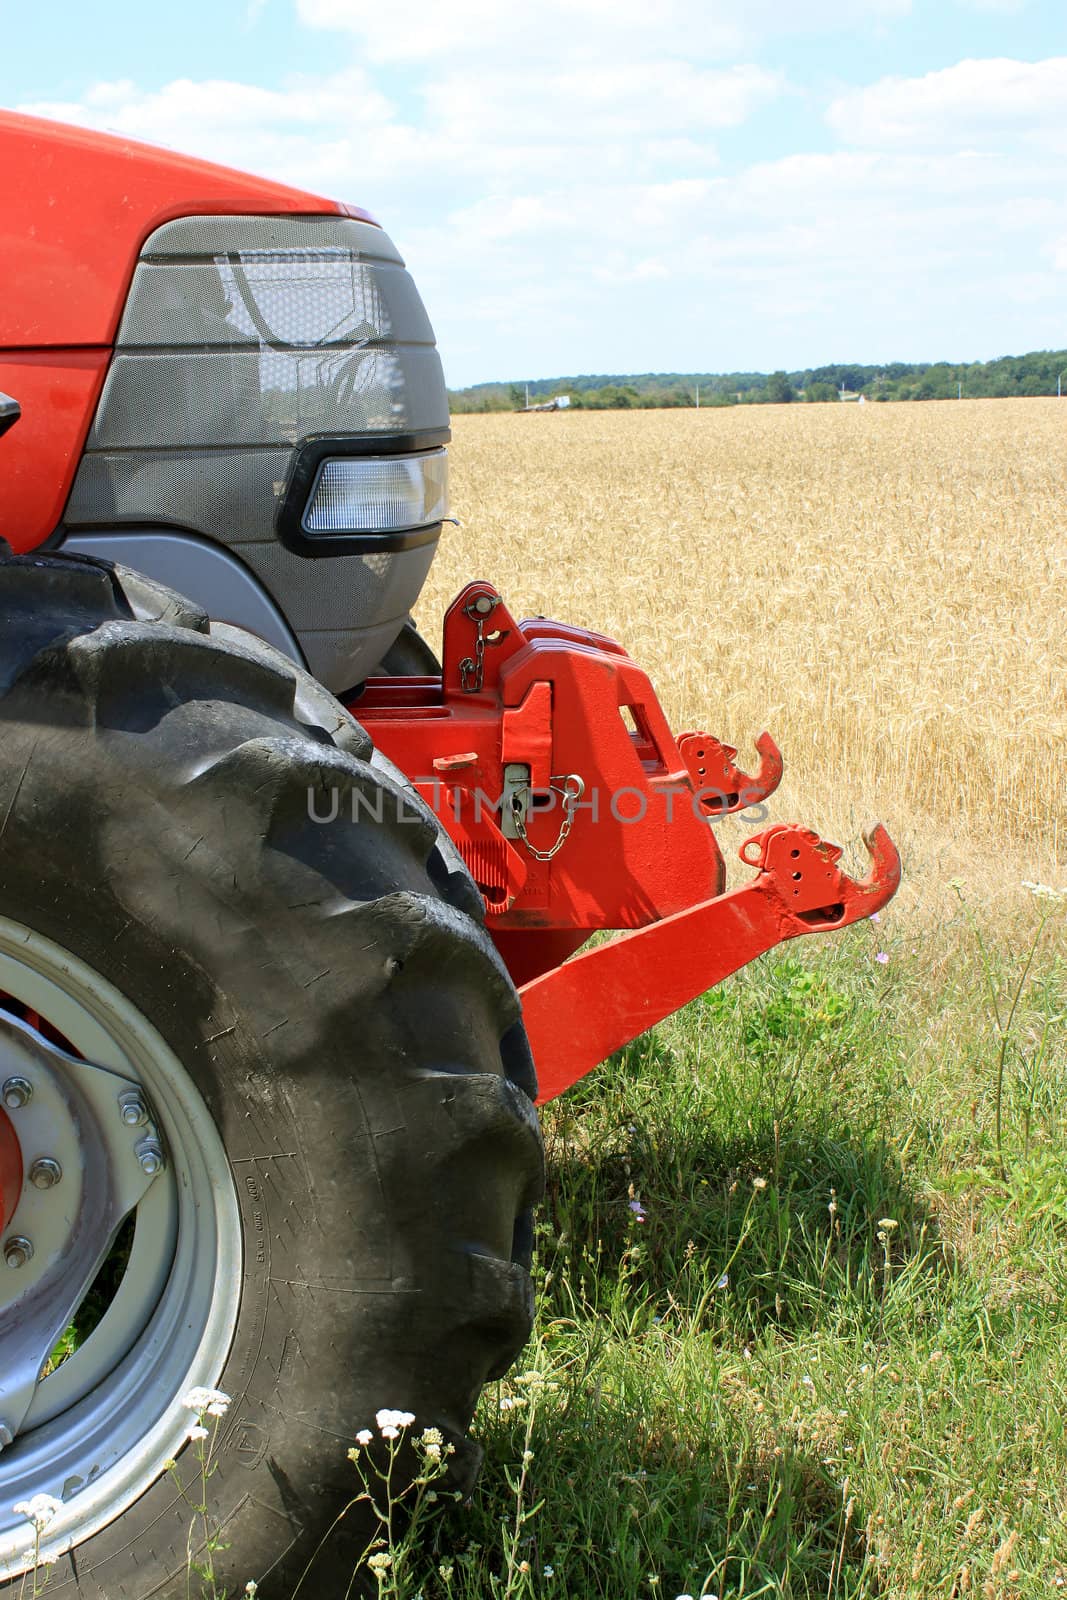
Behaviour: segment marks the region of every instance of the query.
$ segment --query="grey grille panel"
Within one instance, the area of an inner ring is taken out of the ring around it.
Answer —
[[[312,668],[334,689],[347,688],[375,667],[417,598],[435,546],[408,552],[307,560],[284,549],[274,538],[275,519],[297,448],[308,436],[366,434],[419,434],[448,427],[447,397],[431,326],[401,259],[382,230],[345,218],[219,218],[183,218],[157,229],[142,250],[96,417],[64,518],[68,529],[154,524],[189,529],[235,549],[264,582],[298,636]]]
[[[211,263],[142,264],[138,270],[118,335],[120,347],[246,346],[258,350],[262,337],[241,293],[249,291],[264,323],[278,342],[309,346],[304,315],[311,302],[317,344],[369,343],[394,338],[402,343],[433,344],[432,327],[409,274],[396,266],[343,259],[323,251],[305,252],[299,261],[280,261],[274,256],[235,264],[222,257]]]
[[[310,670],[316,678],[339,694],[361,682],[382,660],[402,629],[405,618],[401,616],[363,628],[348,628],[337,631],[311,631],[301,635],[301,645]]]
[[[296,443],[311,434],[406,430],[409,426],[405,367],[396,351],[343,349],[305,354],[237,349],[227,352],[203,352],[119,354],[112,360],[88,448],[208,448],[225,439],[238,446]],[[423,348],[406,354],[434,365],[438,359],[435,351]]]
[[[310,631],[341,629],[356,618],[398,622],[398,630],[407,614],[407,596],[420,590],[436,549],[433,543],[403,552],[374,552],[309,561],[292,553],[274,540],[241,546],[240,557],[273,594],[288,592],[290,599],[286,617],[302,642]],[[350,677],[346,687],[358,680]]]
[[[264,531],[273,527],[276,506],[281,500],[292,451],[288,448],[264,451],[112,451],[89,453],[82,461],[66,513],[67,526],[146,524],[154,520],[210,532],[213,537],[234,548],[252,540],[263,541]]]
[[[362,259],[390,262],[403,267],[403,259],[386,233],[378,227],[352,219],[326,215],[319,217],[280,217],[218,216],[180,218],[163,225],[147,238],[141,252],[142,260],[180,260],[236,251],[340,249]]]

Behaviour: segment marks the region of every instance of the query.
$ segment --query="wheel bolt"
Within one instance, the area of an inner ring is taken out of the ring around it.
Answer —
[[[143,1126],[149,1118],[147,1108],[141,1096],[136,1092],[127,1092],[119,1096],[119,1102],[120,1114],[123,1124],[129,1127]]]
[[[136,1153],[142,1169],[147,1176],[154,1177],[160,1174],[165,1168],[166,1163],[163,1151],[158,1141],[153,1138],[146,1138],[139,1142],[136,1148]]]
[[[28,1080],[21,1076],[12,1076],[5,1080],[2,1089],[3,1100],[6,1107],[13,1110],[18,1109],[26,1105],[33,1095],[33,1086]]]
[[[59,1183],[62,1177],[62,1170],[60,1164],[52,1158],[43,1157],[34,1161],[29,1170],[29,1178],[34,1187],[40,1190],[47,1190]]]
[[[30,1240],[23,1236],[15,1235],[8,1238],[4,1246],[4,1258],[7,1266],[16,1269],[24,1266],[33,1257],[33,1246]]]

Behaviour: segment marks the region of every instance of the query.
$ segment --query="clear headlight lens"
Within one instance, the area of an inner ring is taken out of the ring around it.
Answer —
[[[442,449],[410,456],[327,458],[320,464],[301,524],[306,534],[390,534],[419,529],[442,521],[448,514],[448,471],[446,450]]]

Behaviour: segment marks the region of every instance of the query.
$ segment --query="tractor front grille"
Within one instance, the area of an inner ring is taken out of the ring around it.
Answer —
[[[414,603],[434,553],[435,542],[385,557],[355,554],[314,563],[284,547],[276,536],[277,516],[297,453],[308,438],[380,437],[386,453],[392,436],[437,436],[448,424],[447,398],[431,325],[401,258],[381,229],[343,217],[191,217],[168,223],[151,235],[141,251],[97,413],[64,517],[66,529],[181,528],[227,546],[262,580],[297,635],[312,670],[333,688],[349,687],[374,666]]]

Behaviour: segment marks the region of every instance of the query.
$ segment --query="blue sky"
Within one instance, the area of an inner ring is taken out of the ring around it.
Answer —
[[[1061,0],[423,0],[185,0],[178,6],[0,2],[0,103],[114,130],[260,171],[368,206],[405,252],[432,314],[451,384],[574,373],[790,368],[836,360],[976,359],[1067,344],[1067,10]]]

